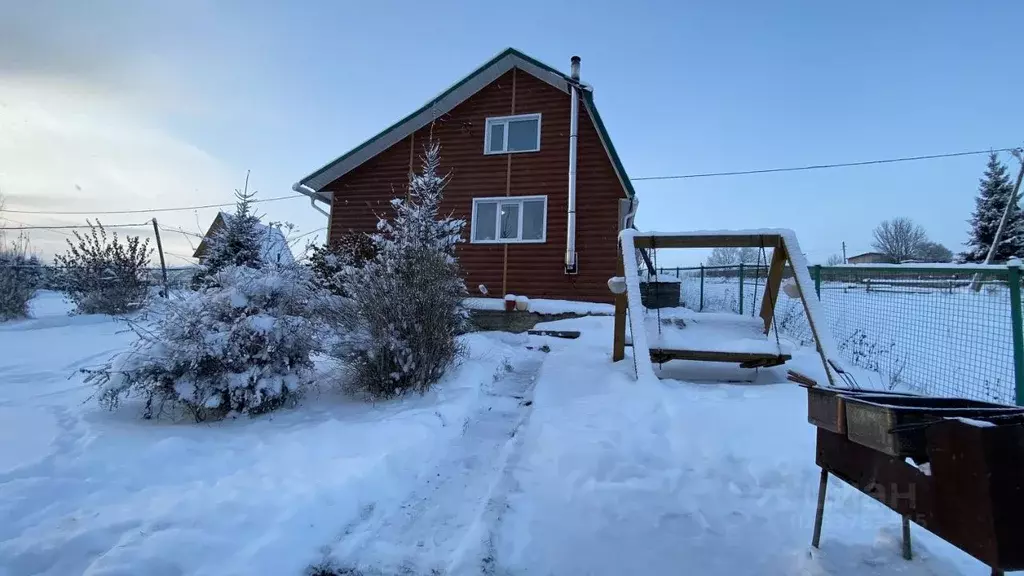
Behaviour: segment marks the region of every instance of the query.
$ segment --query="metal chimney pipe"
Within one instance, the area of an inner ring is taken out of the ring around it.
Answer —
[[[579,56],[572,56],[571,61],[571,77],[573,81],[569,83],[571,99],[569,149],[567,228],[567,235],[565,259],[565,274],[578,274],[578,264],[575,244],[576,236],[576,182],[577,160],[578,120],[579,94],[576,84],[579,80],[580,60]]]

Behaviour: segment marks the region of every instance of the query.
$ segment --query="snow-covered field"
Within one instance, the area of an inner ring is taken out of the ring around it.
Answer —
[[[809,549],[818,475],[803,389],[784,382],[784,368],[753,371],[670,362],[661,371],[671,379],[635,381],[632,360],[610,363],[612,318],[595,316],[554,322],[541,327],[583,332],[577,341],[491,332],[467,335],[468,357],[428,396],[369,405],[347,399],[332,391],[330,371],[324,366],[321,389],[293,407],[263,417],[204,424],[141,421],[132,407],[113,414],[96,406],[76,369],[102,361],[128,344],[130,336],[106,316],[69,317],[58,295],[43,292],[33,304],[34,319],[0,325],[0,575],[299,575],[312,565],[359,569],[347,574],[670,574],[929,575],[988,574],[987,568],[915,526],[915,560],[900,559],[898,516],[835,480],[830,487],[821,550]],[[797,348],[791,367],[824,379],[812,348]]]

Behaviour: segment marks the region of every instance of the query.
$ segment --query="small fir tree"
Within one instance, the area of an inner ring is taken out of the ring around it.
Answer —
[[[256,194],[247,190],[247,176],[246,187],[235,191],[236,207],[234,214],[220,214],[225,224],[207,239],[208,248],[204,257],[203,264],[206,274],[211,275],[228,266],[244,266],[257,269],[263,267],[263,260],[261,256],[262,237],[264,230],[259,217],[252,209],[252,202]]]
[[[998,161],[997,154],[993,152],[990,156],[984,175],[979,184],[979,191],[974,212],[969,222],[971,224],[970,237],[967,243],[968,249],[960,257],[967,262],[983,262],[987,256],[1000,222],[1013,191],[1013,185],[1006,167]],[[1002,262],[1024,253],[1024,214],[1019,206],[1011,206],[1011,210],[999,244],[994,255],[994,262]]]

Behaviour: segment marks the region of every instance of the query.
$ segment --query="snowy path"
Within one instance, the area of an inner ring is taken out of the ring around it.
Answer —
[[[396,508],[368,505],[360,521],[346,528],[346,533],[329,556],[337,572],[355,568],[367,574],[473,574],[490,573],[494,561],[490,541],[505,506],[505,492],[509,481],[508,466],[516,460],[516,448],[520,445],[518,433],[532,411],[534,385],[538,371],[546,356],[545,352],[533,351],[521,355],[501,369],[503,373],[484,387],[478,407],[462,422],[462,433],[450,443],[444,456],[424,478],[419,487]]]

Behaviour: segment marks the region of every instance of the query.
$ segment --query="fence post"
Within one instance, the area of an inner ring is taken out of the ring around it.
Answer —
[[[813,266],[814,286],[816,294],[819,300],[821,300],[821,264]]]
[[[1017,406],[1024,406],[1024,326],[1022,326],[1022,311],[1020,283],[1021,279],[1020,272],[1021,262],[1018,258],[1009,262],[1007,266],[1007,282],[1009,287],[1012,329],[1015,388],[1015,398]]]
[[[744,303],[744,264],[741,262],[739,265],[739,313],[743,315]]]
[[[700,294],[699,311],[703,311],[704,301],[704,285],[705,273],[704,266],[702,263],[700,266]]]

